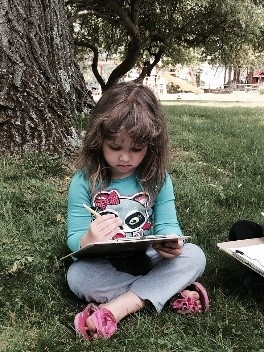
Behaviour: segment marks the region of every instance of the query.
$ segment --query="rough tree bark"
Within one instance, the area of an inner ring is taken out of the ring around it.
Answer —
[[[73,43],[68,26],[63,0],[0,0],[0,132],[0,152],[21,153],[31,149],[53,153],[62,152],[69,149],[75,137],[74,130],[71,126],[71,122],[75,115],[92,106],[93,102],[85,85],[84,79],[75,60]]]

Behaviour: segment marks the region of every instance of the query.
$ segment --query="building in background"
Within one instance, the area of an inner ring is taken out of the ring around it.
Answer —
[[[228,91],[229,93],[235,89],[249,91],[253,86],[256,90],[260,85],[264,85],[264,69],[254,70],[249,72],[247,68],[242,68],[236,71],[232,67],[226,68],[219,66],[212,65],[206,60],[199,68],[193,69],[190,67],[180,65],[176,65],[175,68],[167,69],[157,66],[152,70],[151,75],[145,78],[143,83],[149,86],[155,93],[159,97],[172,93],[191,92],[198,94],[205,92],[210,92],[228,90],[228,87],[232,86],[232,90]],[[96,96],[101,95],[101,88],[94,76],[91,69],[91,63],[88,59],[80,64],[80,68],[83,73],[88,89],[92,91],[92,94]],[[118,60],[103,60],[98,62],[98,71],[102,78],[107,81],[112,71],[118,64]],[[140,75],[140,68],[132,68],[123,78],[124,81],[134,80]]]

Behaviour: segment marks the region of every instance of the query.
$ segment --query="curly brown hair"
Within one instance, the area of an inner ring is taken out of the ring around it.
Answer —
[[[115,139],[115,135],[122,130],[131,138],[135,145],[148,145],[147,152],[143,160],[136,170],[138,180],[142,186],[143,190],[154,197],[162,185],[164,180],[168,157],[168,135],[164,116],[160,105],[154,93],[147,87],[143,85],[139,85],[132,81],[119,83],[106,90],[92,111],[83,142],[78,167],[86,172],[92,195],[98,187],[103,188],[107,187],[111,182],[111,173],[102,153],[102,144],[104,139]]]

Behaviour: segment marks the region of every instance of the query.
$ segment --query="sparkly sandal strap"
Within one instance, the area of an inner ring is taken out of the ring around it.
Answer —
[[[174,308],[178,313],[182,314],[195,313],[199,311],[197,300],[194,300],[189,297],[186,298],[182,296],[179,297],[181,298],[176,299],[170,303],[173,310]]]
[[[100,309],[96,311],[91,315],[91,319],[95,326],[99,335],[103,337],[109,338],[110,337],[116,332],[117,328],[117,323],[114,316],[113,315],[108,309],[104,308]]]

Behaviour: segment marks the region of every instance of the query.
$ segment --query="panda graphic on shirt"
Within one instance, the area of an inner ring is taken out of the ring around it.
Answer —
[[[142,192],[137,193],[130,197],[120,195],[115,189],[110,191],[102,191],[97,193],[93,198],[93,208],[101,215],[109,214],[110,213],[120,217],[123,222],[120,228],[120,232],[114,237],[116,238],[129,237],[146,236],[150,234],[151,226],[151,209],[148,208],[149,200],[149,194]]]

